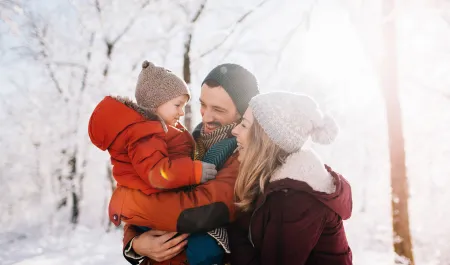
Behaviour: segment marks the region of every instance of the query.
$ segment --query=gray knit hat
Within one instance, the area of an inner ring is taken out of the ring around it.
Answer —
[[[229,95],[233,101],[239,113],[243,115],[248,107],[248,104],[251,98],[258,94],[259,94],[259,90],[257,80],[253,74],[245,68],[237,64],[226,63],[216,66],[206,77],[202,83],[202,85],[206,82],[210,80],[216,81],[219,85],[220,84]]]
[[[137,104],[141,107],[154,111],[161,105],[168,101],[181,95],[187,95],[190,99],[190,93],[187,84],[179,77],[170,71],[162,67],[155,66],[154,64],[147,61],[142,62],[142,69],[137,82],[135,93]]]
[[[251,99],[249,105],[252,109],[253,114],[255,118],[272,141],[285,151],[289,153],[295,152],[301,149],[306,141],[311,137],[312,141],[321,144],[329,144],[334,141],[338,133],[338,127],[334,120],[329,116],[323,114],[319,109],[317,104],[311,97],[304,95],[286,92],[272,92],[258,95]]]

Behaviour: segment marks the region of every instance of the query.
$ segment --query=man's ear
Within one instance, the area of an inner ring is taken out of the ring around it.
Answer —
[[[235,121],[238,125],[242,120],[242,116],[237,112],[235,120]]]

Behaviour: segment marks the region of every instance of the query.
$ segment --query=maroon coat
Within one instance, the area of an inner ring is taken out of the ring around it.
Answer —
[[[273,175],[267,188],[258,198],[253,212],[242,214],[238,220],[230,226],[229,233],[232,265],[281,265],[285,264],[306,265],[352,265],[352,255],[346,237],[342,220],[350,218],[352,206],[351,189],[349,183],[340,175],[332,171],[328,166],[324,166],[313,152],[302,151],[289,157],[285,164]]]

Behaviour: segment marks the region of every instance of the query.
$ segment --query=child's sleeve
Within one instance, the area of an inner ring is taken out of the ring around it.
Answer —
[[[164,137],[165,133],[162,131],[155,131],[154,124],[148,123],[140,123],[134,125],[128,137],[128,156],[130,157],[133,167],[141,178],[152,187],[159,189],[170,189],[197,184],[201,182],[202,168],[201,161],[193,161],[189,156],[171,160],[169,157],[167,145]],[[145,133],[134,133],[132,132],[147,132]]]

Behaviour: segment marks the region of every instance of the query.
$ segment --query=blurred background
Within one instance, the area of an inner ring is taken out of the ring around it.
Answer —
[[[308,94],[314,97],[324,110],[336,118],[341,128],[341,134],[333,145],[317,149],[326,162],[350,181],[353,191],[353,216],[345,225],[356,264],[414,264],[427,265],[450,264],[450,196],[447,190],[450,184],[450,0],[248,0],[244,1],[206,0],[0,0],[0,250],[0,264],[128,264],[122,256],[122,230],[111,225],[107,217],[107,205],[115,183],[111,175],[109,156],[92,145],[87,134],[87,121],[96,104],[107,94],[134,97],[134,89],[142,61],[146,59],[163,66],[184,77],[194,94],[190,106],[191,117],[185,121],[191,128],[201,121],[198,98],[202,79],[216,65],[227,62],[239,63],[254,73],[259,81],[261,91],[286,90]]]

